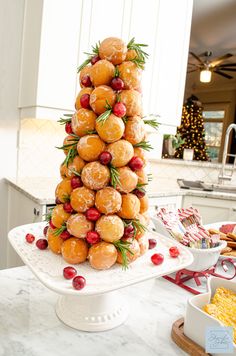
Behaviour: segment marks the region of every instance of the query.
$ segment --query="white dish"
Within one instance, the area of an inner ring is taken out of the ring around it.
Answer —
[[[218,247],[207,249],[201,249],[186,247],[192,254],[193,256],[193,260],[192,264],[188,266],[188,270],[195,271],[204,271],[213,266],[217,263],[218,259],[219,259],[221,250],[226,247],[227,244],[226,241],[220,241],[220,245]],[[160,232],[165,236],[169,238],[172,238],[173,241],[176,241],[174,239],[165,228],[160,219],[156,217],[151,217],[152,220],[155,226],[156,231]]]
[[[127,308],[126,303],[118,293],[117,290],[121,288],[153,278],[157,278],[187,267],[193,260],[192,255],[187,248],[175,241],[153,232],[147,232],[149,238],[156,238],[158,242],[156,248],[148,251],[146,254],[131,264],[128,270],[124,271],[121,266],[117,264],[108,270],[102,271],[98,271],[91,268],[88,262],[75,266],[79,274],[86,278],[86,287],[80,291],[73,289],[71,281],[65,280],[62,274],[63,268],[69,265],[60,256],[53,253],[48,249],[43,251],[38,249],[34,244],[28,244],[25,240],[26,233],[32,233],[37,239],[41,237],[45,222],[20,226],[15,228],[9,232],[8,236],[10,243],[25,263],[45,286],[54,291],[64,296],[60,297],[56,307],[56,312],[59,318],[66,324],[79,330],[92,331],[101,331],[113,328],[123,323],[127,317]],[[163,264],[158,266],[153,265],[149,257],[156,252],[162,253],[165,258]],[[177,258],[170,258],[168,249],[172,246],[178,246],[181,255]]]
[[[217,287],[224,287],[233,291],[236,292],[236,285],[235,281],[231,281],[223,279],[216,277],[211,277],[207,279],[208,292],[194,296],[188,300],[185,319],[184,324],[184,334],[199,345],[205,349],[205,339],[206,331],[208,327],[215,327],[224,326],[221,322],[206,313],[202,310],[203,306],[209,303],[216,290]],[[234,351],[233,355],[236,355],[236,346],[234,343]],[[217,353],[217,356],[220,356],[224,354]]]

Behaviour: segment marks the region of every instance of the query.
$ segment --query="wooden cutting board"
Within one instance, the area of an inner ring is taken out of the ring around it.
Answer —
[[[211,354],[206,353],[204,349],[186,336],[184,334],[184,318],[181,318],[174,322],[172,326],[171,336],[173,341],[184,351],[189,355],[194,356],[208,356]]]

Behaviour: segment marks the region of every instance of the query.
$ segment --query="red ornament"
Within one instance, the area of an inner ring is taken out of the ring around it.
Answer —
[[[101,153],[98,158],[101,164],[106,165],[107,165],[111,162],[112,158],[112,156],[110,152],[105,151]]]
[[[74,210],[71,205],[70,202],[66,202],[63,204],[63,208],[65,211],[66,212],[70,214],[73,213]]]
[[[122,79],[118,77],[116,77],[112,79],[110,85],[113,90],[118,91],[123,90],[124,88],[124,83]]]
[[[90,95],[88,94],[83,94],[80,98],[80,103],[82,108],[87,109],[91,108],[90,107],[90,103],[89,105],[90,101]]]
[[[36,241],[36,246],[41,250],[43,250],[47,248],[48,246],[48,241],[45,239],[40,239]]]
[[[65,126],[65,130],[67,134],[72,134],[73,132],[71,122],[67,122]]]
[[[97,55],[96,55],[92,57],[90,63],[91,61],[92,66],[93,65],[99,61],[100,59],[101,58]]]
[[[90,75],[84,75],[81,79],[81,84],[85,87],[90,87],[92,84],[91,80],[89,76]]]
[[[157,243],[158,242],[154,239],[150,239],[148,240],[149,244],[149,249],[152,249],[156,247]]]
[[[123,103],[119,102],[117,102],[114,106],[112,112],[113,110],[113,114],[120,118],[125,116],[126,112],[126,107]]]
[[[72,189],[75,189],[79,187],[82,187],[83,185],[81,178],[78,176],[74,176],[76,177],[72,177],[71,180],[71,185]]]
[[[70,233],[66,230],[65,230],[60,234],[60,238],[63,238],[61,239],[66,240],[71,237]]]
[[[128,164],[131,169],[132,170],[134,171],[139,170],[143,168],[143,162],[141,158],[137,156],[134,156],[129,162]]]
[[[134,236],[134,227],[131,225],[129,225],[124,228],[124,233],[123,237],[126,238],[133,238]]]
[[[96,231],[91,231],[87,232],[86,238],[87,242],[91,244],[95,244],[101,241],[101,239],[99,233]]]

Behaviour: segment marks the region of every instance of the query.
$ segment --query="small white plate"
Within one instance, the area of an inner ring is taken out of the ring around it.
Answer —
[[[147,232],[148,238],[153,238],[157,239],[157,245],[154,249],[150,250],[143,256],[137,259],[127,270],[123,270],[121,265],[117,264],[108,270],[100,271],[92,269],[88,262],[73,266],[78,270],[78,275],[82,275],[86,280],[86,287],[82,290],[78,291],[73,288],[71,282],[63,278],[63,268],[68,265],[61,256],[53,253],[48,249],[44,250],[39,250],[34,243],[30,244],[25,241],[25,234],[32,233],[37,239],[43,237],[43,229],[46,223],[35,223],[17,227],[10,231],[8,236],[10,243],[25,263],[45,286],[54,291],[60,294],[67,295],[91,295],[96,295],[112,291],[137,283],[153,278],[160,277],[164,275],[169,274],[184,268],[191,264],[193,260],[192,254],[182,245],[172,239],[169,239],[158,233],[152,232]],[[164,254],[164,263],[158,266],[152,264],[150,259],[153,254],[158,252]],[[168,251],[171,246],[177,246],[180,252],[179,258],[171,258]]]

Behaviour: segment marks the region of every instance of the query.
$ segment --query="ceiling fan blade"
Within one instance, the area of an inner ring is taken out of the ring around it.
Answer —
[[[195,69],[187,71],[187,73],[189,73],[197,71],[197,69]]]
[[[204,62],[194,53],[193,52],[189,52],[200,64],[204,65]]]
[[[228,71],[235,72],[236,70],[236,68],[231,68],[225,67],[227,68],[223,67],[218,67],[217,65],[217,70],[224,71]]]
[[[223,61],[233,56],[233,54],[228,53],[222,56],[217,58],[210,63],[212,67],[214,67],[219,64]]]
[[[232,79],[233,77],[227,74],[217,70],[214,70],[214,74],[215,73],[224,77],[228,79]]]
[[[220,64],[219,67],[231,67],[236,66],[236,63],[228,63],[224,64]]]

